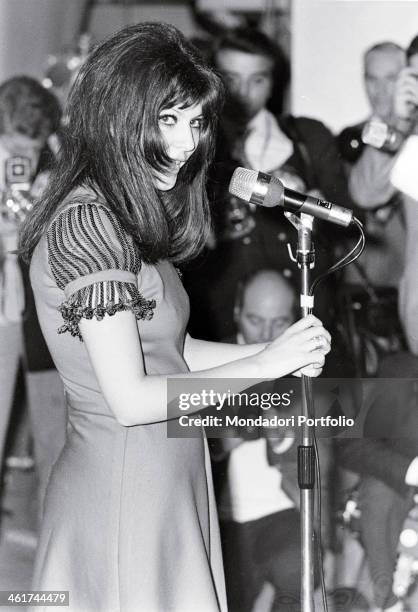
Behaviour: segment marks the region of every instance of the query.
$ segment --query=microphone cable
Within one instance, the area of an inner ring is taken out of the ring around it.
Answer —
[[[316,288],[326,277],[340,270],[349,265],[358,259],[364,250],[365,246],[365,237],[363,225],[356,217],[353,217],[352,224],[356,226],[359,231],[360,235],[358,240],[354,247],[344,256],[323,273],[316,278],[314,280],[309,290],[309,295],[313,296]]]

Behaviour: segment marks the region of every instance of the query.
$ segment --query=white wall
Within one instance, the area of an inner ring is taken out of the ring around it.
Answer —
[[[40,78],[44,76],[48,55],[62,51],[66,47],[73,45],[77,38],[79,26],[86,0],[0,0],[0,83],[5,79],[18,74],[25,74]],[[177,25],[187,36],[197,32],[191,13],[184,0],[179,0],[178,4],[167,4],[162,0],[150,0],[140,5],[113,6],[96,4],[91,17],[91,32],[94,39],[99,40],[126,25],[140,21],[164,21]]]
[[[266,0],[197,0],[197,8],[200,10],[226,10],[249,11],[262,10],[266,8]],[[280,7],[287,4],[287,0],[270,0],[270,4],[273,4],[274,7]]]
[[[363,87],[362,72],[362,54],[366,48],[379,41],[388,40],[407,46],[413,37],[418,34],[418,0],[292,0],[292,68],[291,109],[294,114],[319,118],[335,131],[339,131],[342,127],[362,120],[367,116],[368,106]]]
[[[19,74],[26,74],[37,77],[43,76],[48,54],[61,50],[63,46],[71,44],[78,29],[81,14],[86,0],[0,0],[0,82],[7,78]]]
[[[150,0],[139,5],[127,5],[123,6],[111,5],[102,5],[98,4],[94,9],[91,22],[91,32],[95,40],[100,40],[108,36],[126,25],[147,21],[162,21],[177,26],[187,37],[196,34],[197,29],[190,10],[186,3],[179,0],[179,3],[167,4],[158,0]]]

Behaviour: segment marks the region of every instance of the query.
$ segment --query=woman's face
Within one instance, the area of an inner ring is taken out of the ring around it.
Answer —
[[[198,145],[203,119],[202,108],[200,103],[190,107],[182,108],[178,105],[161,111],[158,120],[160,129],[163,136],[166,147],[166,152],[172,163],[168,168],[161,172],[154,172],[154,183],[157,189],[163,191],[167,191],[171,189],[175,186],[178,173],[181,168],[187,161]]]

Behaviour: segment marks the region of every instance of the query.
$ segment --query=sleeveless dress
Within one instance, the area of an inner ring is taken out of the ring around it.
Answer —
[[[200,612],[226,610],[223,569],[207,442],[203,432],[201,438],[181,439],[167,438],[167,422],[126,427],[119,424],[104,400],[77,327],[81,317],[105,318],[127,308],[135,312],[147,374],[169,374],[188,371],[182,352],[189,309],[187,296],[175,268],[164,260],[153,266],[142,263],[137,248],[111,212],[97,197],[84,190],[78,190],[60,207],[47,233],[38,244],[32,258],[30,273],[40,324],[55,364],[64,383],[69,414],[66,444],[53,470],[48,486],[32,587],[41,590],[69,590],[70,611]],[[143,399],[138,396],[136,408],[140,414]]]

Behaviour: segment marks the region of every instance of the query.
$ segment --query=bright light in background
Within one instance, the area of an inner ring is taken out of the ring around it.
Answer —
[[[361,0],[293,0],[291,30],[292,53],[291,112],[296,115],[313,117],[322,121],[337,133],[344,127],[365,120],[370,111],[364,88],[363,77],[363,53],[370,45],[383,41],[392,41],[406,47],[418,31],[418,2],[407,0]]]

